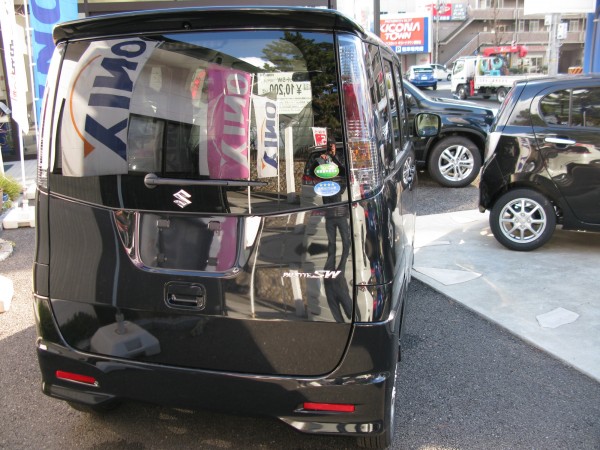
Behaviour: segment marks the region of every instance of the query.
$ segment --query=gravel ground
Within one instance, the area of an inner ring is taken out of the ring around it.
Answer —
[[[478,208],[478,178],[470,185],[464,188],[451,188],[441,187],[437,182],[433,181],[426,171],[422,170],[418,172],[418,187],[416,191],[417,203],[417,215],[425,215],[438,214],[456,211],[470,210]]]

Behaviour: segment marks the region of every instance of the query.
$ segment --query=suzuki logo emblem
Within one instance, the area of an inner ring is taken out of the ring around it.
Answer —
[[[182,188],[181,190],[177,192],[173,195],[175,198],[174,203],[179,206],[179,207],[184,208],[190,204],[193,203],[188,199],[192,196],[184,190]]]

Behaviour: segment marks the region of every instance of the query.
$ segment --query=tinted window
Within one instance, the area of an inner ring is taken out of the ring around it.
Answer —
[[[394,66],[395,83],[396,95],[396,108],[399,120],[400,131],[399,135],[400,141],[406,136],[410,135],[410,127],[408,127],[408,120],[406,115],[405,104],[405,97],[403,94],[402,85],[403,87],[402,77],[400,67],[397,63]],[[396,145],[400,147],[405,143],[401,142],[397,142]]]
[[[394,156],[390,118],[391,120],[391,115],[387,97],[387,92],[392,86],[388,83],[392,81],[384,72],[378,46],[369,46],[370,66],[370,75],[372,98],[372,108],[375,113],[375,121],[378,144],[378,148],[383,149],[383,155],[384,166],[388,168],[393,160]]]
[[[540,103],[540,111],[546,123],[553,125],[569,125],[570,119],[570,90],[562,90],[560,91],[554,92],[544,97]]]
[[[60,81],[57,105],[62,105],[58,148],[52,169],[56,190],[90,201],[98,201],[98,193],[85,198],[93,183],[82,179],[120,176],[113,183],[121,183],[121,178],[137,179],[151,173],[160,177],[190,180],[234,180],[254,183],[246,189],[219,188],[226,204],[222,212],[244,212],[259,206],[264,212],[288,209],[294,205],[320,205],[322,198],[311,193],[309,203],[302,203],[302,173],[308,158],[317,146],[324,145],[328,139],[341,143],[342,133],[333,36],[329,34],[274,31],[210,32],[71,43],[67,49]],[[141,208],[137,203],[113,205],[106,195],[102,202],[110,206]],[[88,189],[77,189],[77,183],[86,185]],[[112,189],[121,192],[124,185]]]
[[[392,131],[393,145],[386,147],[385,162],[388,167],[393,167],[396,156],[400,151],[402,145],[401,140],[402,132],[400,117],[402,117],[403,105],[398,103],[397,98],[402,99],[403,95],[396,96],[397,91],[395,86],[394,73],[391,62],[384,59],[385,80],[391,108],[391,127]]]
[[[595,127],[600,127],[600,88],[577,88],[557,91],[545,96],[540,103],[540,110],[543,117],[547,124],[556,125],[572,126]]]
[[[572,90],[571,121],[571,126],[600,127],[600,88],[580,88]]]

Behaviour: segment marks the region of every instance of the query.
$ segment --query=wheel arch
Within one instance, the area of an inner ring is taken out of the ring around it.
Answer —
[[[439,142],[450,137],[464,137],[470,139],[478,148],[483,162],[485,143],[486,136],[474,130],[470,130],[461,128],[444,129],[439,135],[429,140],[424,151],[423,160],[428,164],[432,148]]]
[[[541,176],[536,176],[532,178],[519,177],[514,174],[506,185],[494,192],[486,209],[491,210],[499,198],[507,192],[513,190],[521,188],[525,188],[533,190],[546,197],[550,202],[553,205],[556,215],[557,224],[562,224],[564,206],[561,195],[551,181]]]

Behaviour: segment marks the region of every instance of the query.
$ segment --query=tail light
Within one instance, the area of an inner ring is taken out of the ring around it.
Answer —
[[[350,167],[351,192],[352,200],[357,200],[367,197],[381,186],[383,179],[380,161],[376,146],[375,125],[375,119],[371,107],[372,101],[369,89],[369,83],[366,77],[365,56],[366,49],[361,41],[343,36],[340,40],[340,70],[343,83],[342,89],[344,112],[344,119]]]
[[[55,374],[56,378],[59,379],[88,385],[96,387],[99,385],[97,381],[94,377],[86,375],[69,372],[57,370]]]
[[[304,402],[302,409],[306,411],[331,412],[336,412],[351,413],[355,411],[355,405],[351,404],[322,403],[308,402]]]

